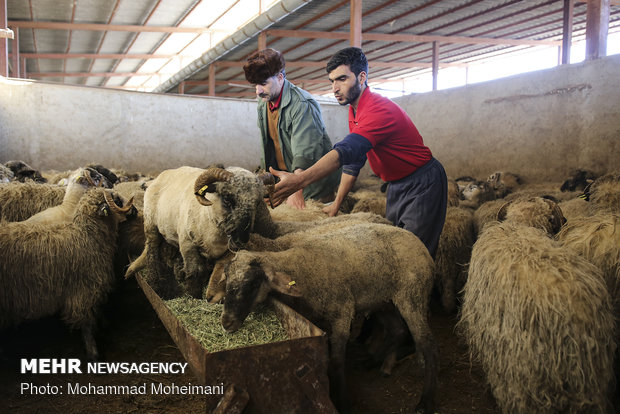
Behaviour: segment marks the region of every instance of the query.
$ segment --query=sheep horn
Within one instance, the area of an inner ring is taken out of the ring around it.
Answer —
[[[275,178],[272,174],[267,172],[263,172],[262,174],[258,175],[258,177],[267,189],[267,193],[266,195],[269,199],[270,206],[273,208],[273,204],[271,198],[275,189]]]
[[[511,203],[512,202],[508,202],[504,204],[503,204],[499,210],[497,214],[497,221],[504,221],[506,217],[508,207]]]
[[[194,187],[194,191],[196,195],[204,196],[204,192],[213,192],[216,190],[210,185],[216,182],[221,182],[230,180],[234,175],[233,173],[224,169],[216,167],[209,167],[196,179]]]
[[[206,192],[212,193],[216,191],[215,187],[212,184],[216,182],[221,182],[230,180],[235,175],[232,173],[224,169],[217,167],[208,167],[196,180],[194,186],[194,193],[199,203],[205,206],[209,206],[213,204],[205,196]]]
[[[543,198],[549,205],[552,209],[553,221],[553,232],[556,233],[559,231],[562,225],[566,223],[566,218],[565,218],[561,209],[558,204],[551,200]]]
[[[84,175],[89,184],[94,187],[100,187],[102,184],[103,180],[100,180],[98,184],[92,179],[91,172],[92,170],[89,168],[85,168],[84,171]]]
[[[118,206],[112,197],[108,192],[104,192],[104,197],[106,202],[112,211],[118,214],[126,214],[131,210],[133,203],[133,195],[123,208],[119,206]]]

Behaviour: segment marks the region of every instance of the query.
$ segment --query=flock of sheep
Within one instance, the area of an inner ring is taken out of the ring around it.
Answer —
[[[346,344],[370,315],[380,315],[371,331],[372,340],[390,338],[377,357],[384,362],[381,371],[389,375],[406,334],[410,334],[424,362],[424,387],[416,409],[429,414],[435,411],[439,366],[438,350],[429,325],[430,301],[438,298],[445,310],[458,315],[457,333],[468,342],[471,353],[481,364],[499,407],[505,413],[605,413],[614,411],[610,399],[618,372],[616,320],[620,315],[620,175],[577,171],[563,184],[527,184],[514,174],[498,171],[482,182],[468,176],[449,181],[449,207],[435,262],[415,235],[391,225],[385,218],[385,185],[376,178],[362,176],[337,217],[326,218],[319,203],[309,201],[305,210],[296,210],[283,205],[270,210],[265,202],[274,186],[273,177],[236,167],[180,168],[165,171],[152,178],[92,165],[61,174],[41,173],[18,161],[0,166],[0,226],[2,247],[0,251],[0,328],[57,313],[68,325],[82,329],[88,358],[98,358],[93,336],[99,307],[119,280],[148,268],[149,282],[164,299],[186,294],[213,302],[223,301],[222,327],[228,331],[237,330],[255,305],[274,295],[327,331],[330,343],[330,394],[339,411],[346,412],[349,406],[344,370]]]

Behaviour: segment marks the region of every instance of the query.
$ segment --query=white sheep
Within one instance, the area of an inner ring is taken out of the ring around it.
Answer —
[[[229,332],[237,330],[255,305],[265,300],[270,291],[328,331],[330,343],[330,364],[329,373],[332,396],[341,411],[349,407],[344,374],[345,349],[355,315],[381,308],[387,302],[393,302],[407,323],[415,342],[425,361],[425,380],[421,399],[417,407],[427,413],[433,413],[435,392],[437,386],[438,352],[428,324],[428,306],[433,283],[433,262],[422,242],[410,232],[390,225],[371,223],[349,223],[342,221],[329,226],[317,226],[305,231],[282,236],[275,241],[281,246],[281,251],[267,252],[239,251],[226,269],[226,293],[221,325]]]
[[[29,223],[43,223],[68,222],[72,220],[80,199],[89,188],[101,186],[106,179],[94,169],[90,168],[80,168],[68,179],[68,183],[62,203],[56,206],[50,207],[24,220]]]
[[[151,182],[144,194],[144,222],[145,244],[143,252],[129,267],[125,275],[129,277],[150,263],[156,278],[165,278],[161,264],[159,249],[163,241],[178,247],[183,259],[183,271],[190,287],[189,293],[196,297],[201,297],[203,287],[209,275],[209,265],[206,261],[218,258],[231,248],[235,248],[247,242],[251,231],[268,236],[274,237],[277,229],[271,218],[263,199],[267,193],[266,187],[256,175],[242,168],[232,167],[227,169],[215,168],[201,169],[186,166],[163,172]]]

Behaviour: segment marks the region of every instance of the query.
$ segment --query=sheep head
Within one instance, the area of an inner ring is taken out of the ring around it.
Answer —
[[[566,221],[562,211],[558,204],[549,199],[541,197],[535,197],[525,200],[517,200],[506,203],[498,210],[497,217],[497,221],[509,221],[515,223],[538,228],[545,230],[548,234],[553,235],[557,233]]]
[[[122,200],[120,207],[114,198],[107,190],[104,194],[104,198],[109,211],[121,216],[133,215],[135,208],[133,205],[133,197],[122,207]],[[102,214],[106,215],[108,214],[108,210],[103,208],[104,213]]]
[[[300,297],[301,293],[298,287],[286,273],[277,271],[264,261],[247,251],[238,253],[225,270],[226,286],[226,293],[224,299],[224,307],[221,319],[222,326],[228,332],[234,332],[239,329],[250,312],[254,309],[256,305],[263,302],[271,290],[295,297]]]
[[[264,196],[269,193],[269,185],[273,186],[274,179],[270,174],[259,177],[245,169],[232,167],[227,170],[215,167],[209,167],[196,180],[194,184],[194,191],[196,198],[201,205],[209,207],[217,200],[220,212],[213,217],[221,231],[228,237],[231,247],[235,249],[249,241],[249,234],[253,230],[256,213],[259,203],[263,203]]]

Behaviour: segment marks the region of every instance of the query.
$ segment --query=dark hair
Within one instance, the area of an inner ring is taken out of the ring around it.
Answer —
[[[327,64],[326,69],[328,74],[338,67],[338,66],[345,65],[349,66],[350,70],[357,76],[363,71],[368,75],[368,62],[366,57],[360,48],[352,47],[348,47],[341,50],[334,54]]]
[[[243,67],[247,81],[252,84],[260,84],[265,82],[269,78],[276,75],[281,72],[284,73],[285,63],[283,55],[278,51],[272,48],[268,48],[253,53],[247,60]]]

